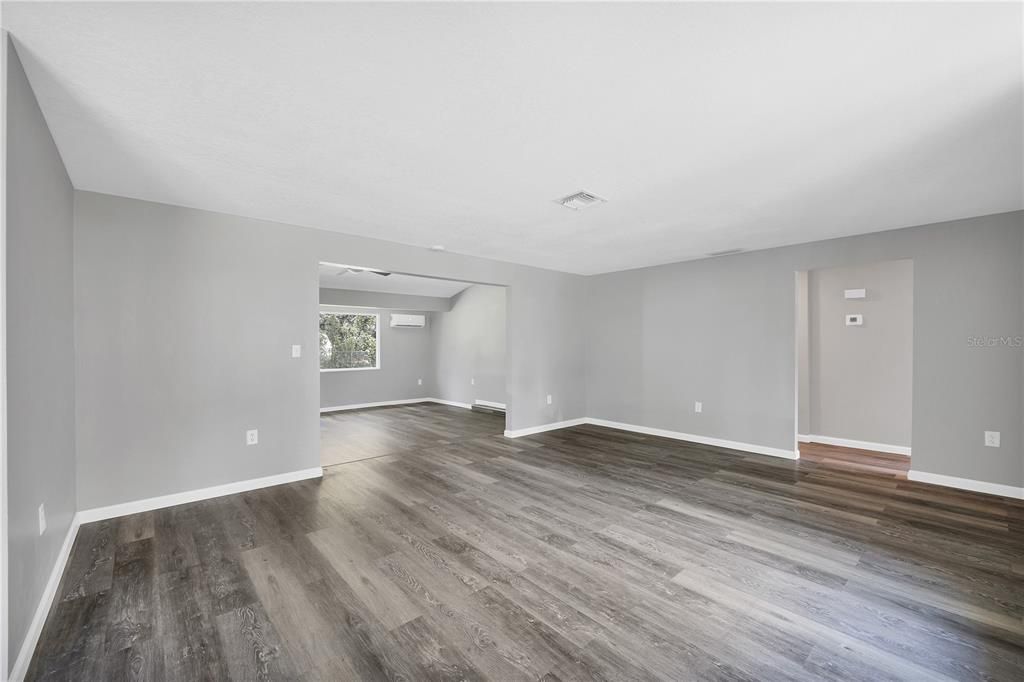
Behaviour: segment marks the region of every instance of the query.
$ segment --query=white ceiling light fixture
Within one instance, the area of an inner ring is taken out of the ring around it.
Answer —
[[[580,210],[606,202],[606,200],[588,192],[580,191],[556,200],[560,204],[565,207],[574,210]]]

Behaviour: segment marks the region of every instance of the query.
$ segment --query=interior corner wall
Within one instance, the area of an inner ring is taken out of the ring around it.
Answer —
[[[8,606],[8,666],[13,666],[76,512],[75,408],[73,276],[73,188],[12,42],[5,38],[6,62],[6,296],[7,440],[8,586],[3,598]],[[39,534],[38,507],[45,504],[46,531]]]
[[[1024,352],[1008,345],[982,346],[971,340],[1024,335],[1024,290],[1022,286],[1024,213],[1019,211],[839,239],[595,276],[588,279],[587,404],[590,417],[770,447],[792,449],[795,431],[795,337],[794,272],[905,258],[914,260],[912,425],[913,470],[1012,486],[1024,484],[1021,377],[1024,370]],[[1001,449],[985,448],[983,431],[1001,430]],[[703,401],[703,413],[695,414],[692,403]]]
[[[434,372],[431,331],[435,316],[440,314],[376,308],[346,309],[340,306],[337,311],[358,314],[379,314],[379,368],[344,371],[320,371],[320,409],[360,404],[432,397],[431,392]],[[389,321],[392,312],[403,313],[424,314],[427,319],[425,328],[391,328]]]
[[[478,400],[502,404],[506,404],[506,292],[503,287],[487,286],[472,286],[452,297],[451,311],[432,315],[432,329],[436,398],[470,404]]]
[[[797,420],[797,433],[802,435],[811,434],[810,402],[812,398],[810,376],[810,352],[809,303],[808,280],[809,272],[799,270],[796,274],[796,336],[797,370],[797,399],[798,403]]]
[[[911,447],[913,338],[913,261],[895,260],[845,267],[813,270],[808,273],[809,383],[810,434],[903,447]],[[845,299],[845,289],[866,289],[864,299]],[[844,318],[849,314],[862,314],[863,325],[847,326]]]
[[[507,429],[521,429],[585,416],[583,310],[586,293],[584,277],[326,231],[200,210],[81,191],[75,193],[75,263],[77,435],[79,509],[88,509],[319,466],[319,378],[317,318],[319,261],[353,263],[401,273],[507,286]],[[259,445],[245,445],[245,430],[259,428]],[[299,359],[290,358],[291,344],[301,344],[305,351]]]

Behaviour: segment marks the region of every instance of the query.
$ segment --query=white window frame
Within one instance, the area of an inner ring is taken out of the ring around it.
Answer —
[[[375,356],[375,367],[330,368],[319,368],[320,373],[333,372],[370,371],[381,369],[381,335],[380,314],[367,312],[332,309],[321,308],[318,312],[318,323],[320,315],[325,314],[363,316],[372,316],[376,318],[375,327],[375,347],[376,351]]]

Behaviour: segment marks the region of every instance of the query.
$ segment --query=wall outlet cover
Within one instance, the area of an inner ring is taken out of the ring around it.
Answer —
[[[553,403],[552,395],[548,394],[546,397],[546,402],[549,406],[550,405]]]
[[[984,431],[984,442],[985,446],[990,447],[1000,447],[1000,432],[996,431]]]
[[[698,401],[697,400],[694,404],[694,412],[697,413],[702,413],[702,402]]]
[[[254,445],[258,444],[258,430],[254,429],[246,431],[246,445]]]
[[[301,345],[291,345],[291,358],[301,358]]]
[[[421,377],[419,380],[418,378],[418,385],[422,385],[423,381]]]

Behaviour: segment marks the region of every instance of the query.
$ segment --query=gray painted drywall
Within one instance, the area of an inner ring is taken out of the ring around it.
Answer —
[[[433,386],[434,366],[430,326],[432,314],[427,314],[427,325],[423,328],[391,328],[389,322],[391,312],[419,312],[360,308],[337,308],[337,312],[370,313],[379,314],[379,368],[371,370],[339,371],[320,371],[320,407],[324,408],[376,402],[431,397],[430,390]]]
[[[913,261],[897,260],[848,267],[813,270],[808,273],[808,313],[810,378],[810,434],[906,447],[911,447],[913,337]],[[866,288],[865,299],[844,299],[844,289]],[[863,326],[845,326],[846,314],[863,314]]]
[[[85,509],[319,466],[319,374],[317,348],[318,261],[353,262],[391,271],[507,286],[508,354],[506,368],[507,427],[517,429],[585,416],[583,277],[280,223],[79,191],[75,193],[77,425],[79,508]],[[244,431],[259,428],[260,445],[245,446]],[[299,342],[305,350],[301,359],[290,358],[290,346]]]
[[[811,391],[810,370],[808,309],[809,305],[808,296],[808,272],[799,270],[796,274],[796,321],[797,385],[798,412],[797,419],[797,430],[799,434],[811,434],[810,402],[812,397]]]
[[[1024,478],[1022,462],[1022,351],[1011,347],[971,347],[969,337],[1021,335],[1024,331],[1022,255],[1024,235],[1024,212],[1013,212],[847,238],[589,277],[587,385],[588,416],[773,447],[793,449],[795,425],[795,326],[794,271],[907,258],[914,261],[912,468],[925,472],[1019,486]],[[983,446],[983,430],[1001,430],[1003,447],[996,449]],[[703,414],[693,414],[694,400],[704,401]]]
[[[7,425],[8,478],[7,485],[9,577],[7,599],[9,611],[8,652],[13,665],[76,510],[74,397],[73,222],[73,188],[11,41],[5,40],[7,75],[6,110],[7,140],[6,177]],[[39,536],[37,507],[45,503],[47,530]]]
[[[377,292],[323,288],[319,288],[319,296],[321,304],[330,305],[353,306],[396,310],[417,311],[430,311],[445,312],[451,309],[451,302],[449,298]]]
[[[471,286],[452,298],[451,312],[433,315],[432,326],[436,398],[471,404],[478,400],[500,403],[506,403],[506,293],[503,287],[485,286]]]

